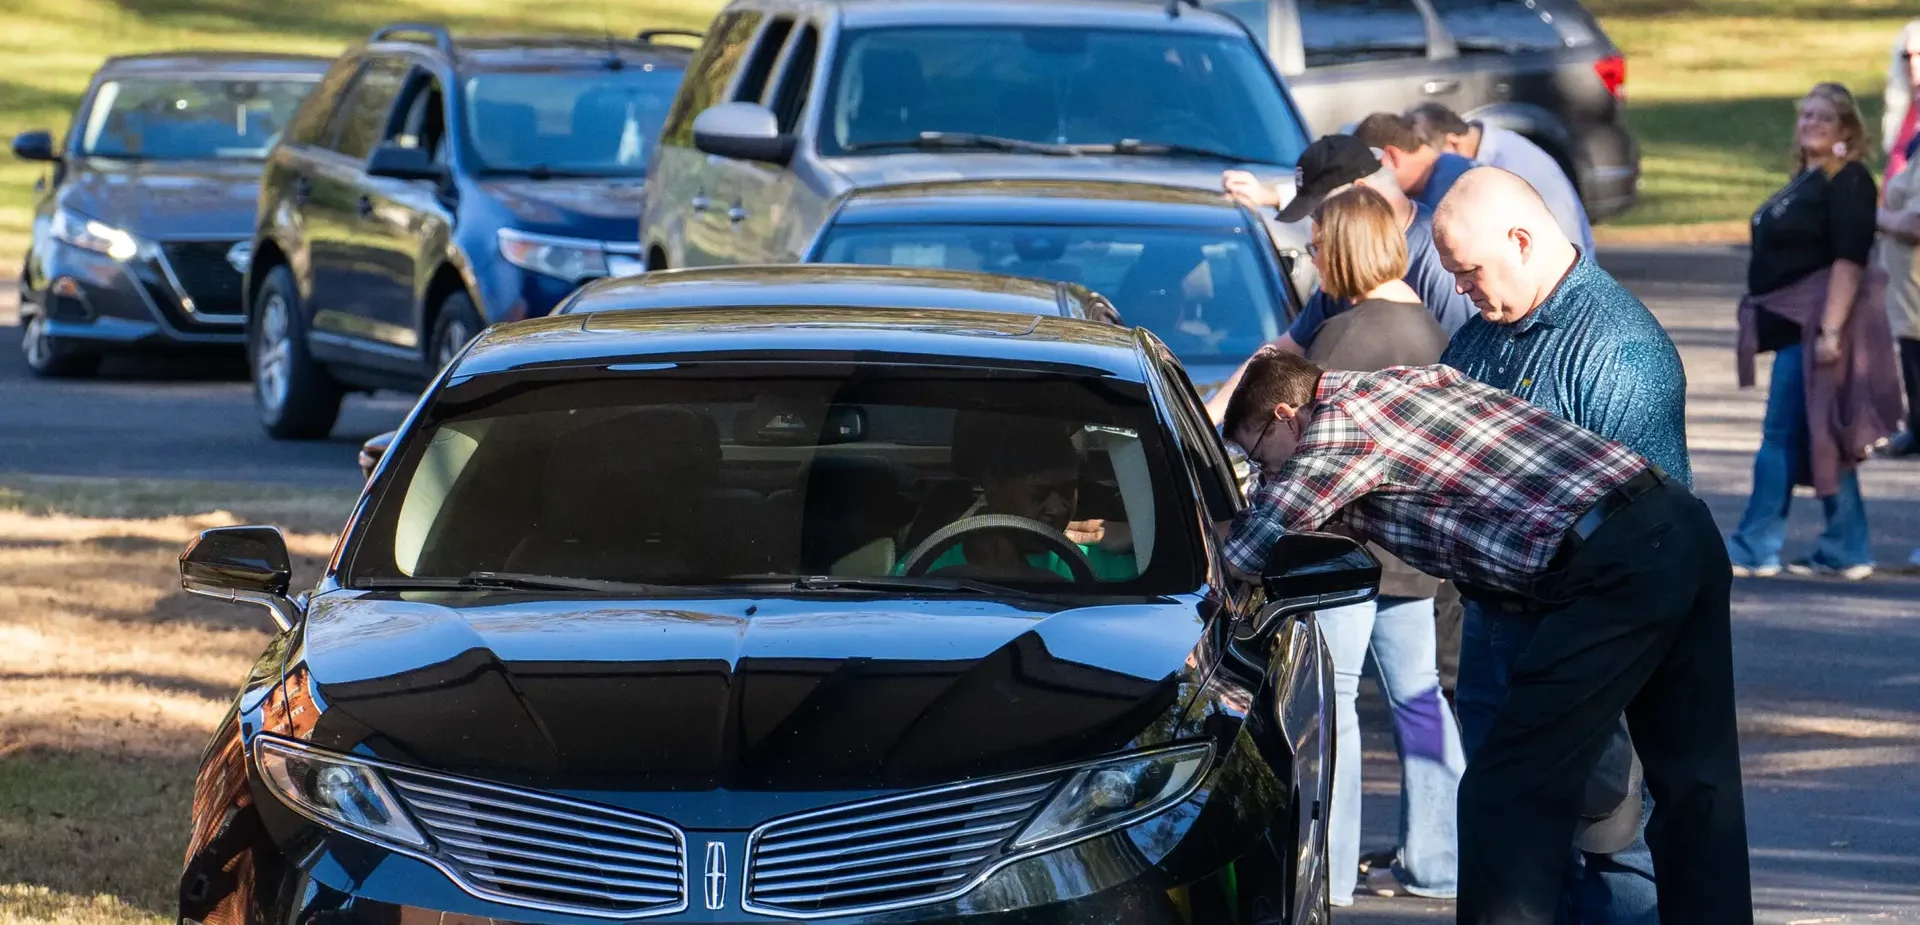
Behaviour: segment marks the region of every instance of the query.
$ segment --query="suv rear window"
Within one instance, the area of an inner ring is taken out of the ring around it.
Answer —
[[[1427,47],[1426,21],[1411,0],[1299,0],[1298,9],[1306,66],[1317,67],[1367,61],[1425,57]]]
[[[1570,44],[1555,25],[1555,16],[1540,7],[1536,0],[1432,0],[1444,26],[1453,37],[1460,51],[1502,53],[1553,50]]]
[[[1256,45],[1242,36],[1050,27],[972,26],[891,28],[848,32],[839,43],[820,145],[825,155],[911,150],[923,133],[974,134],[1049,144],[1108,145],[1124,141],[1195,147],[1247,162],[1292,165],[1305,144],[1305,133]]]
[[[1197,583],[1192,494],[1173,473],[1157,417],[1143,386],[1088,377],[940,367],[711,363],[658,364],[555,382],[547,375],[495,374],[445,389],[420,430],[408,438],[352,554],[349,584],[465,579],[478,572],[658,585],[723,585],[814,577],[901,578],[909,552],[945,527],[995,514],[1002,526],[925,548],[923,575],[1077,593],[1172,593]],[[1035,532],[1081,531],[1096,522],[1104,537],[1099,542],[1039,541]],[[1091,580],[1066,562],[1077,550],[1091,568]]]

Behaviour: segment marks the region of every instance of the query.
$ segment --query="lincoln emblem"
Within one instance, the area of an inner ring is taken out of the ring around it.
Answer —
[[[726,861],[724,843],[711,841],[706,844],[706,856],[704,880],[705,907],[709,910],[718,910],[723,907],[726,887]]]

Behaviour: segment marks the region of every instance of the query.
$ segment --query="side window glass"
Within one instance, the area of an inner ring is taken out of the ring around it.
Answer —
[[[793,20],[786,18],[778,18],[769,23],[753,49],[732,96],[732,101],[762,103],[769,78],[783,46],[793,27]]]
[[[706,39],[685,74],[682,88],[664,122],[662,136],[663,144],[688,147],[692,145],[692,124],[698,114],[723,99],[724,88],[739,65],[761,19],[761,13],[742,11],[720,16],[708,30]]]
[[[376,143],[384,137],[394,103],[410,67],[405,62],[392,59],[376,59],[368,63],[354,83],[350,98],[335,120],[333,149],[349,157],[358,159],[366,157]]]
[[[1160,353],[1158,364],[1170,388],[1170,404],[1183,425],[1182,441],[1187,444],[1186,455],[1200,485],[1209,516],[1214,519],[1228,518],[1242,506],[1237,479],[1222,447],[1216,431],[1198,402],[1198,395],[1183,368],[1170,354]]]
[[[1300,0],[1298,7],[1306,66],[1313,67],[1359,62],[1424,57],[1426,53],[1426,23],[1412,0]]]
[[[819,35],[816,26],[808,24],[793,41],[771,107],[778,120],[779,130],[782,134],[793,134],[797,129],[809,95],[817,56]]]
[[[445,133],[444,96],[437,80],[425,71],[416,71],[397,109],[403,115],[391,125],[385,140],[403,147],[424,149],[432,154],[436,162],[444,161]]]
[[[1207,4],[1207,8],[1224,13],[1241,22],[1261,47],[1263,52],[1268,51],[1272,0],[1218,0]]]
[[[1535,0],[1433,0],[1433,4],[1444,26],[1453,37],[1461,53],[1504,53],[1553,50],[1573,43],[1562,36],[1552,13],[1539,8]]]
[[[296,144],[315,144],[332,137],[325,132],[341,105],[344,92],[359,68],[359,59],[344,58],[334,64],[315,88],[307,96],[291,121],[285,137],[288,142]]]

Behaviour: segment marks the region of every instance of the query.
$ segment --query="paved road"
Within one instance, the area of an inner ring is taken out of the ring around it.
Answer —
[[[412,397],[393,394],[349,397],[331,441],[292,443],[271,441],[257,424],[243,361],[117,360],[108,362],[97,379],[55,381],[32,379],[18,348],[19,334],[11,280],[0,293],[0,471],[62,475],[127,476],[354,486],[360,481],[354,458],[361,440],[396,426],[411,407]]]
[[[1736,652],[1757,901],[1762,922],[1778,925],[1903,921],[1920,922],[1920,609],[1920,580],[1912,575],[1885,575],[1857,585],[1801,580],[1744,581],[1736,586]],[[352,400],[332,442],[287,445],[266,440],[254,422],[246,383],[237,370],[210,381],[193,365],[119,365],[97,381],[50,383],[27,379],[19,358],[7,294],[0,297],[0,471],[354,484],[353,444],[394,424],[407,410],[404,396]],[[1734,388],[1732,310],[1744,264],[1736,252],[1702,251],[1603,253],[1604,262],[1651,305],[1682,348],[1689,374],[1690,432],[1697,485],[1725,526],[1739,517],[1764,396]],[[1880,562],[1901,564],[1920,542],[1920,463],[1874,462],[1863,473]],[[1382,717],[1368,721],[1367,848],[1392,843],[1396,786]],[[1337,916],[1342,925],[1393,925],[1451,920],[1451,904],[1367,897]],[[1807,497],[1796,512],[1791,551],[1804,549],[1819,529],[1818,505]]]

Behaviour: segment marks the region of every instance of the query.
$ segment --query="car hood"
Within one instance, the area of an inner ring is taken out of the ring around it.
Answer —
[[[1294,168],[1203,159],[1102,155],[1071,157],[1026,154],[913,152],[895,154],[829,158],[823,161],[847,189],[867,189],[897,185],[960,181],[1022,180],[1095,181],[1148,184],[1214,191],[1222,190],[1222,173],[1229,169],[1246,169],[1267,184],[1294,184]],[[1267,212],[1267,224],[1278,245],[1300,247],[1308,240],[1308,230],[1303,222],[1283,224],[1273,221]]]
[[[303,656],[288,670],[289,732],[328,748],[502,782],[578,791],[885,790],[1037,767],[1122,749],[1158,723],[1168,735],[1201,669],[1194,651],[1205,630],[1199,598],[1153,598],[1134,603],[1033,610],[993,601],[878,601],[856,598],[642,602],[534,599],[520,593],[337,593],[316,597],[305,625]]]
[[[229,237],[237,241],[250,237],[253,228],[260,180],[264,165],[257,161],[223,160],[189,161],[131,161],[95,158],[77,158],[61,193],[61,204],[67,209],[152,240]]]
[[[636,178],[558,178],[546,180],[517,179],[485,181],[479,185],[513,216],[516,227],[534,233],[628,243],[638,241],[638,218],[644,182]]]

